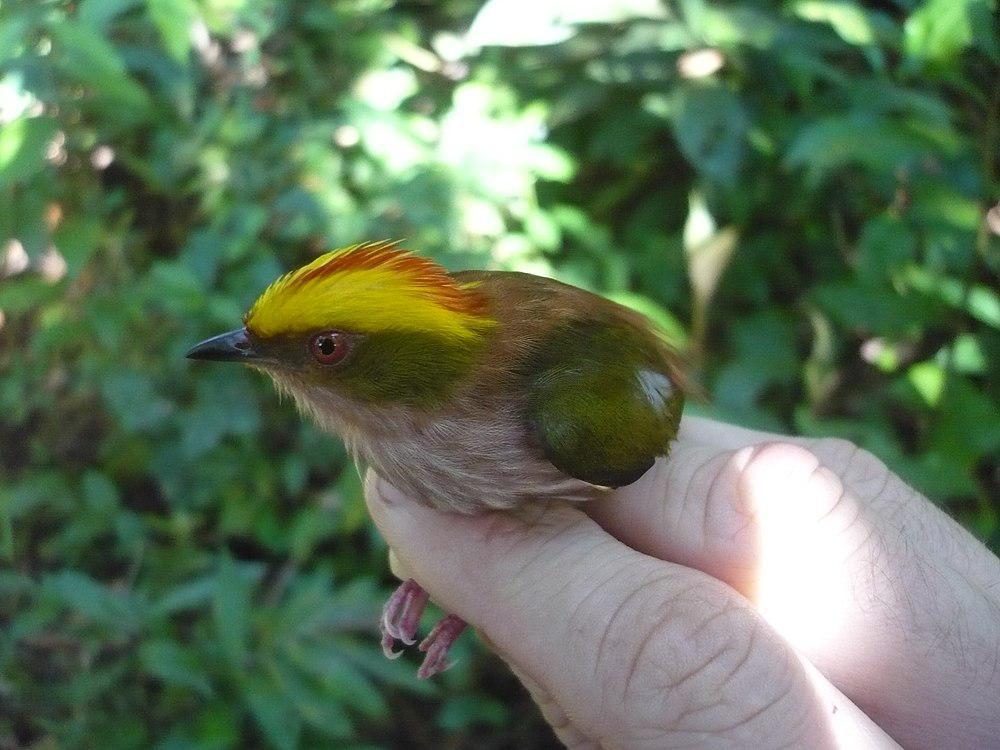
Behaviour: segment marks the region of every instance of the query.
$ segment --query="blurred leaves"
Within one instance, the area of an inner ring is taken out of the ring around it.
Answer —
[[[947,64],[952,63],[961,51],[976,39],[995,61],[998,53],[994,8],[988,0],[926,0],[904,23],[904,49],[916,57],[930,61]],[[992,21],[994,31],[992,35],[980,25],[989,25]]]
[[[33,175],[45,167],[44,158],[49,142],[58,130],[56,121],[47,117],[17,119],[0,127],[0,187],[15,183]]]
[[[151,101],[146,91],[127,71],[121,56],[115,46],[100,33],[85,24],[63,20],[50,26],[49,31],[52,35],[53,52],[58,72],[69,82],[75,82],[89,88],[93,96],[89,103],[118,128],[124,125],[135,125],[150,114]]]
[[[143,668],[147,673],[169,685],[173,685],[183,689],[190,689],[209,698],[213,692],[210,680],[199,663],[194,653],[171,640],[158,639],[147,641],[140,646],[139,657]]]
[[[0,501],[0,745],[123,748],[549,746],[552,740],[510,676],[462,639],[457,667],[433,685],[416,680],[412,662],[384,660],[374,639],[378,608],[391,583],[383,544],[366,523],[360,479],[341,445],[305,422],[255,373],[191,364],[182,355],[199,338],[237,326],[245,308],[274,276],[332,246],[394,236],[451,268],[484,267],[545,273],[600,292],[650,316],[690,357],[710,399],[691,410],[774,431],[844,437],[866,447],[999,550],[1000,392],[1000,240],[984,218],[1000,200],[999,28],[993,0],[719,2],[450,0],[439,4],[248,0],[53,0],[0,4]]]
[[[673,105],[674,132],[680,151],[689,162],[708,177],[726,186],[733,186],[742,166],[748,122],[739,99],[723,87],[716,85],[694,85],[677,88]]]

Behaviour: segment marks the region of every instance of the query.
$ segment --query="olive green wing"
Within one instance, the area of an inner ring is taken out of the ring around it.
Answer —
[[[670,353],[652,332],[613,319],[601,321],[576,321],[560,326],[542,341],[530,364],[527,383],[527,421],[547,460],[569,475],[596,485],[617,487],[634,482],[652,466],[656,458],[667,454],[670,442],[676,435],[683,405],[683,393],[671,377]]]

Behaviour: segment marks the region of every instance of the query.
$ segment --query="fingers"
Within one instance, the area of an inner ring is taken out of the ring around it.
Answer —
[[[366,489],[372,515],[403,567],[444,607],[477,627],[526,680],[564,739],[578,747],[768,746],[834,747],[846,737],[862,743],[843,747],[892,746],[891,742],[854,706],[800,660],[730,588],[704,574],[643,555],[616,541],[578,510],[555,506],[528,524],[510,515],[456,516],[413,504],[385,483],[372,478]]]
[[[1000,734],[1000,564],[983,547],[869,455],[842,441],[774,440],[772,436],[699,420],[686,420],[672,455],[637,483],[587,509],[605,529],[639,551],[700,569],[733,585],[755,603],[763,617],[896,738],[911,747],[981,747]]]
[[[542,686],[515,665],[508,663],[511,669],[527,690],[537,705],[543,717],[547,721],[562,744],[571,750],[598,750],[600,746],[576,727],[568,715]]]

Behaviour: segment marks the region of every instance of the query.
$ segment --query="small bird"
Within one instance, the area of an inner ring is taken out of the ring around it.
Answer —
[[[525,508],[555,501],[579,502],[598,499],[611,489],[635,482],[667,451],[677,433],[686,389],[679,358],[642,315],[596,295],[551,279],[516,272],[464,271],[453,273],[390,242],[371,242],[331,251],[273,281],[245,314],[243,327],[199,343],[187,353],[188,358],[242,363],[262,371],[323,429],[340,436],[352,455],[418,502],[459,513]],[[382,647],[388,658],[397,657],[396,642],[413,645],[428,596],[416,581],[408,580],[387,600],[381,621]],[[447,651],[467,624],[455,615],[446,615],[418,646],[426,654],[417,675],[426,678],[448,668]]]

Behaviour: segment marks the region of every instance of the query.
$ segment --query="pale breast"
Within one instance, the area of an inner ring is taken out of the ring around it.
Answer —
[[[403,408],[363,409],[327,389],[321,389],[282,373],[270,373],[280,391],[291,395],[302,413],[309,416],[324,430],[341,437],[360,468],[367,465],[413,499],[426,505],[454,512],[471,513],[489,509],[510,509],[533,503],[560,500],[576,502],[597,498],[606,490],[563,474],[531,447],[520,417],[520,409],[510,400],[491,403],[471,394],[458,397],[446,415],[434,417]]]
[[[348,441],[360,462],[365,462],[402,491],[422,503],[448,511],[471,513],[487,509],[509,509],[532,503],[559,500],[576,502],[597,498],[602,489],[563,474],[545,459],[530,451],[520,421],[511,415],[494,413],[459,416],[454,415],[421,424],[407,424],[390,435],[376,436],[358,433],[351,435]]]

